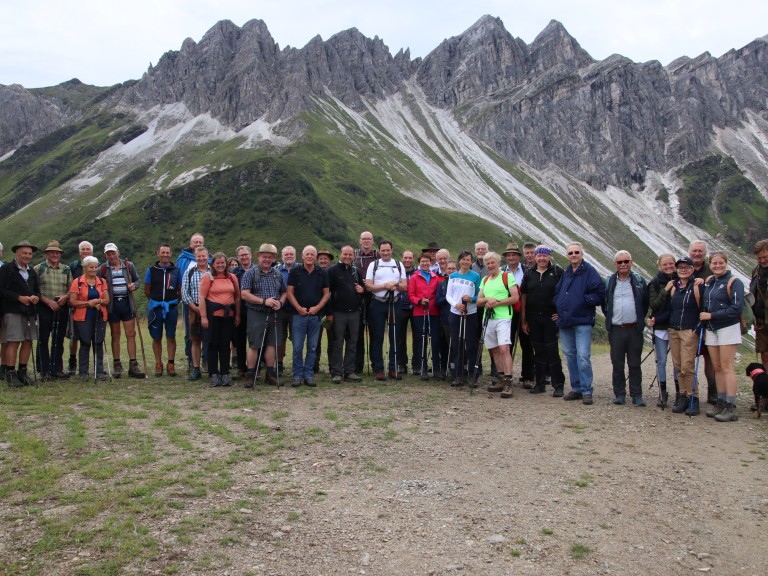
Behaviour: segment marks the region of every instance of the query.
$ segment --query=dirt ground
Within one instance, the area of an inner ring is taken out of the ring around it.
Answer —
[[[739,422],[721,424],[703,415],[691,418],[655,408],[656,389],[645,392],[649,407],[611,405],[609,359],[603,355],[595,357],[595,405],[588,406],[517,388],[513,399],[503,400],[495,394],[450,388],[446,383],[423,383],[409,375],[402,383],[332,385],[325,373],[317,390],[257,387],[256,392],[234,389],[207,389],[192,402],[180,394],[170,400],[178,405],[180,422],[201,413],[211,422],[229,422],[236,414],[256,418],[271,428],[250,430],[252,442],[277,431],[300,441],[267,457],[232,463],[228,488],[184,501],[184,506],[154,518],[140,518],[160,545],[155,556],[127,565],[120,573],[209,575],[454,574],[678,575],[697,573],[757,575],[768,573],[768,554],[764,537],[768,507],[768,415],[753,421],[748,394],[739,398]],[[191,438],[203,450],[199,458],[219,458],[230,450],[225,440]],[[74,545],[50,573],[73,574],[83,551]],[[22,552],[6,542],[0,554]],[[246,405],[241,399],[254,393],[259,402]],[[181,528],[194,519],[197,529],[185,533]]]

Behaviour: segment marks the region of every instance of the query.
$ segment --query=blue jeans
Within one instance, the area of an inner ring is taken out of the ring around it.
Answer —
[[[591,363],[591,347],[592,325],[580,325],[572,327],[560,329],[560,339],[562,350],[566,358],[571,384],[571,388],[573,392],[585,394],[592,394],[593,373]]]
[[[294,382],[314,378],[313,368],[316,356],[316,352],[321,326],[321,320],[319,316],[302,316],[295,314],[292,320],[291,340],[293,348],[292,375]],[[305,357],[304,351],[305,339],[307,349]]]
[[[667,381],[666,372],[667,359],[670,346],[668,340],[664,340],[654,335],[653,340],[654,340],[658,379],[660,383],[664,383]],[[676,382],[678,379],[677,370],[673,366],[673,377]]]

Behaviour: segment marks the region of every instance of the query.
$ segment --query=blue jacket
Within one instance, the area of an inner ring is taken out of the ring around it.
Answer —
[[[178,256],[175,264],[179,271],[180,276],[183,276],[190,264],[196,262],[194,252],[187,248],[182,250],[180,255]]]
[[[647,312],[649,304],[649,296],[646,282],[644,278],[637,274],[630,271],[631,284],[633,293],[637,320],[637,331],[642,332],[645,327],[645,316]],[[614,273],[606,279],[606,291],[604,303],[602,308],[605,315],[605,323],[607,332],[610,334],[612,330],[613,304],[615,290],[617,283],[617,277],[618,273]]]
[[[557,328],[568,328],[581,325],[595,325],[595,308],[603,303],[605,292],[605,286],[599,274],[595,268],[586,262],[582,262],[575,272],[570,265],[566,267],[562,276],[555,289],[554,303],[558,313]]]
[[[727,287],[728,282],[732,277],[730,270],[718,278],[713,277],[706,282],[702,303],[702,307],[707,309],[712,315],[712,319],[706,322],[706,328],[712,331],[731,326],[735,324],[740,324],[740,318],[744,297],[744,286],[741,280],[735,277],[731,285],[729,298]]]
[[[668,295],[667,301],[669,305],[670,312],[669,327],[676,330],[693,330],[697,328],[699,324],[699,316],[700,310],[699,303],[702,299],[703,285],[696,286],[692,279],[683,289],[679,280],[677,280],[671,294],[664,291],[663,293]],[[695,293],[698,292],[698,301]]]

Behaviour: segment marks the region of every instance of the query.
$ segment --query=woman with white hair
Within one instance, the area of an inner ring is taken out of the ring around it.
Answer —
[[[69,289],[70,305],[73,311],[74,330],[80,345],[78,361],[80,380],[89,380],[89,358],[91,347],[94,346],[95,364],[95,374],[97,379],[105,380],[108,375],[104,372],[103,351],[103,344],[106,332],[107,312],[107,306],[109,302],[109,295],[106,281],[97,275],[99,264],[98,259],[90,255],[82,259],[83,275],[73,281]]]

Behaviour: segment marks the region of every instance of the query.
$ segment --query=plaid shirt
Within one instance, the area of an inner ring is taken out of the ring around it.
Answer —
[[[247,290],[255,296],[267,299],[269,298],[280,299],[281,295],[287,291],[286,285],[280,272],[272,268],[266,273],[257,266],[252,266],[243,276],[241,286],[241,290]],[[248,301],[246,304],[247,308],[261,312],[271,310],[260,304],[254,304]]]
[[[204,271],[200,271],[196,264],[192,264],[184,273],[182,283],[182,299],[183,303],[189,305],[190,303],[199,304],[199,293],[200,281],[203,275],[209,273],[209,268]],[[190,276],[190,271],[192,272]]]
[[[46,262],[33,267],[38,274],[40,285],[41,295],[51,299],[64,295],[67,295],[73,278],[71,274],[70,269],[67,265],[61,264],[56,268],[52,267]]]

